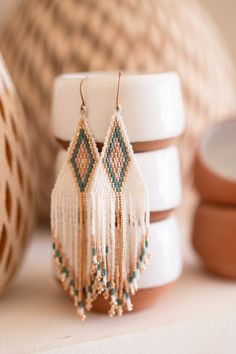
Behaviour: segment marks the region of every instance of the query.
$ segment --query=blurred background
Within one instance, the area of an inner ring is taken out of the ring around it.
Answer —
[[[215,22],[219,27],[222,33],[223,34],[235,63],[236,65],[236,52],[235,29],[235,24],[236,2],[233,0],[222,1],[220,0],[197,0],[209,14],[213,18]],[[14,5],[22,0],[0,0],[0,26],[3,26],[7,19],[7,15],[12,9]]]

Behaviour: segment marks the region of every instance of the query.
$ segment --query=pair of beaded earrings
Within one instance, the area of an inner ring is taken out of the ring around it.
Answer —
[[[82,103],[80,110],[81,114],[78,126],[68,148],[66,160],[52,192],[51,209],[51,222],[54,256],[58,274],[64,288],[74,300],[80,320],[85,320],[85,310],[90,310],[93,303],[99,295],[103,295],[105,299],[110,299],[110,306],[109,315],[122,315],[123,309],[132,310],[131,296],[136,293],[139,275],[146,267],[150,256],[148,240],[149,216],[149,204],[147,190],[140,171],[137,165],[133,151],[123,124],[119,102],[120,74],[119,72],[115,112],[114,112],[101,153],[99,154],[95,140],[88,125],[87,116],[87,110],[82,93],[82,80],[80,86],[80,91]]]

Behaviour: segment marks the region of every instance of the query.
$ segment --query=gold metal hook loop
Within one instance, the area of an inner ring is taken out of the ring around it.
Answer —
[[[81,102],[81,106],[80,108],[81,112],[87,112],[87,109],[83,95],[82,88],[83,82],[88,78],[83,78],[80,82],[80,90]]]
[[[120,85],[121,73],[119,70],[118,77],[117,91],[116,98],[116,107],[115,107],[118,112],[120,109],[119,101]]]

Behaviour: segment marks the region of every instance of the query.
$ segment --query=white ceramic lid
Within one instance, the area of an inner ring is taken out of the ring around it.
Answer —
[[[144,179],[149,191],[150,207],[150,211],[162,211],[176,208],[181,203],[182,191],[180,167],[178,151],[175,146],[170,146],[172,147],[165,148],[155,151],[135,154],[136,158]],[[66,150],[61,150],[58,155],[56,166],[56,174],[58,174],[66,157]]]
[[[184,111],[179,76],[175,73],[149,74],[129,74],[125,73],[121,76],[120,97],[120,103],[122,107],[124,122],[131,142],[161,140],[178,136],[184,131]],[[118,72],[108,73],[93,73],[68,74],[60,76],[54,82],[52,115],[53,125],[53,130],[56,137],[65,140],[70,140],[73,133],[78,122],[81,102],[79,87],[81,79],[87,77],[83,84],[83,93],[88,110],[88,119],[96,141],[103,142],[114,110],[118,76]]]

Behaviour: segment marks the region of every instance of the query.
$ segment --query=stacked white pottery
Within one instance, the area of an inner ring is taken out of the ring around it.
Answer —
[[[120,96],[119,100],[122,108],[122,116],[140,168],[149,191],[150,205],[150,238],[151,250],[153,255],[149,266],[145,272],[141,275],[139,283],[139,291],[133,300],[135,310],[146,307],[154,301],[163,288],[173,282],[180,276],[182,269],[182,259],[180,243],[179,225],[173,212],[179,205],[181,201],[182,189],[179,156],[175,143],[178,137],[182,134],[185,125],[183,105],[179,78],[175,73],[153,74],[128,74],[124,73],[121,77]],[[61,146],[56,165],[56,171],[58,175],[66,156],[66,149],[79,121],[81,100],[80,93],[80,83],[83,78],[87,78],[83,84],[83,94],[88,111],[88,121],[99,147],[103,142],[113,113],[114,112],[118,73],[92,73],[70,74],[60,76],[55,80],[54,87],[53,108],[52,112],[54,134]],[[100,299],[95,305],[95,309],[104,310],[106,306]]]

